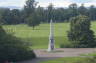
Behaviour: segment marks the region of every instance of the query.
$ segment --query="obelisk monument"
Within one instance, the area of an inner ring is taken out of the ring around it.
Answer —
[[[55,46],[54,45],[54,27],[52,19],[50,21],[50,30],[49,41],[48,50],[49,52],[54,50]]]

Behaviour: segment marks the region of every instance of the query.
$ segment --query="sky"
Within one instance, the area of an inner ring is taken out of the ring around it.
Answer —
[[[50,4],[48,3],[53,3],[54,7],[67,7],[71,4],[73,3],[77,3],[79,7],[83,2],[85,6],[88,7],[91,5],[92,5],[96,6],[96,0],[35,0],[40,3],[37,4],[43,7],[46,7]],[[25,4],[26,0],[0,0],[0,7],[4,7],[15,8],[23,8],[23,7]]]

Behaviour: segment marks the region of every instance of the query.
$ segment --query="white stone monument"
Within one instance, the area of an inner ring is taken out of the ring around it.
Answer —
[[[48,50],[49,52],[53,51],[55,47],[54,44],[54,27],[52,19],[50,21],[50,30],[49,41]]]

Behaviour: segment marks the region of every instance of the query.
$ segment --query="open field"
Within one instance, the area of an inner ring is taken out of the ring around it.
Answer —
[[[39,49],[43,48],[47,48],[49,40],[49,34],[50,28],[49,30],[50,26],[49,24],[40,24],[40,26],[37,26],[34,31],[32,27],[28,27],[28,26],[24,24],[19,24],[21,25],[5,25],[3,26],[7,33],[10,33],[17,37],[18,37],[27,42],[31,42],[32,44],[32,48],[34,49],[38,49],[39,47]],[[67,30],[68,32],[70,25],[69,27],[69,23],[55,23],[54,26],[54,32],[55,40],[56,48],[59,48],[60,46],[60,44],[63,44],[66,45],[71,43],[68,41],[67,34]],[[91,27],[92,29],[95,33],[96,35],[96,22],[92,22],[92,26]]]

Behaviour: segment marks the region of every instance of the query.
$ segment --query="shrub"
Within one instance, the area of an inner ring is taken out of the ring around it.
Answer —
[[[79,48],[77,47],[82,48],[85,47],[83,48],[90,47],[96,47],[96,43],[94,33],[90,28],[91,28],[90,24],[91,26],[90,20],[87,16],[79,15],[81,16],[74,17],[69,21],[71,21],[70,28],[71,26],[69,33],[68,31],[68,36],[69,40],[73,43],[74,47]]]

